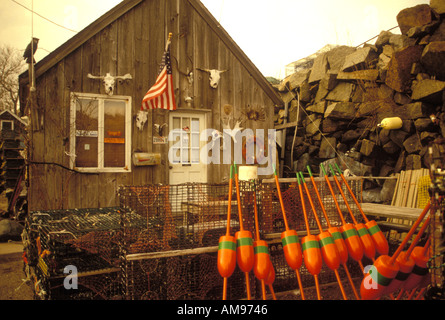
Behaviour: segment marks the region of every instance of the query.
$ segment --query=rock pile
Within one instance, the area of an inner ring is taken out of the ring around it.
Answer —
[[[431,0],[430,5],[426,4],[404,9],[398,14],[397,19],[401,35],[383,30],[373,44],[365,44],[360,47],[337,46],[327,52],[317,55],[310,68],[297,71],[275,86],[288,106],[287,122],[290,128],[296,128],[297,132],[287,128],[285,166],[292,172],[304,170],[309,163],[317,173],[320,162],[335,161],[340,164],[346,162],[355,175],[370,176],[387,176],[404,170],[428,168],[431,158],[428,154],[428,147],[432,142],[445,137],[445,2],[441,0]],[[392,129],[380,125],[384,118],[398,117],[402,120],[400,126]],[[286,113],[282,109],[276,115],[276,125],[282,124]],[[434,146],[435,154],[440,151]]]

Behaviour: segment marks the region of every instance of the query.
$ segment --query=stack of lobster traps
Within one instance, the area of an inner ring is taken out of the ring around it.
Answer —
[[[122,208],[104,208],[102,209],[86,209],[58,210],[31,212],[25,222],[25,227],[22,237],[24,245],[24,254],[23,254],[25,273],[32,282],[36,298],[41,299],[54,299],[58,300],[69,299],[81,300],[86,299],[107,299],[119,297],[121,291],[119,287],[119,255],[120,227]]]
[[[189,183],[188,184],[170,185],[124,186],[119,189],[120,206],[133,215],[122,214],[122,287],[126,299],[137,300],[171,300],[184,299],[189,300],[220,299],[222,286],[216,263],[219,236],[225,232],[227,218],[227,202],[228,184]],[[229,294],[231,299],[238,299],[242,297],[244,290],[242,283],[244,276],[241,272],[235,272]],[[231,222],[234,229],[238,225],[237,202],[232,204],[233,215]],[[253,223],[247,219],[245,223]]]
[[[356,206],[348,198],[349,206],[338,195],[335,202],[324,180],[318,180],[318,189],[327,216],[322,215],[319,204],[315,203],[314,213],[306,197],[304,201],[310,218],[306,227],[298,185],[295,179],[284,179],[279,182],[280,193],[274,181],[240,181],[236,192],[226,183],[191,183],[176,185],[121,186],[118,191],[119,206],[114,208],[60,210],[32,212],[27,217],[23,234],[25,270],[28,278],[32,280],[36,295],[39,299],[114,299],[139,300],[221,300],[223,290],[223,280],[218,271],[218,250],[219,240],[226,232],[228,220],[233,234],[243,228],[253,234],[257,234],[268,243],[271,262],[275,270],[274,290],[278,293],[295,292],[302,288],[309,289],[314,287],[314,278],[304,264],[300,267],[301,287],[295,272],[286,261],[280,236],[285,229],[280,197],[286,212],[288,226],[304,238],[308,228],[315,234],[319,233],[313,215],[317,214],[322,227],[341,225],[339,210],[343,212],[346,222],[362,221]],[[252,299],[262,299],[262,283],[255,276],[253,271],[246,274],[238,266],[227,281],[227,300],[245,299],[248,290]],[[358,262],[350,259],[344,267],[339,268],[338,272],[344,286],[350,289],[349,277],[358,279],[364,276]],[[320,285],[336,283],[337,279],[333,271],[324,265],[318,277]],[[352,189],[357,195],[360,191],[361,179],[349,180]],[[316,199],[315,188],[308,184],[308,192]],[[355,299],[351,292],[349,299]],[[255,220],[255,208],[258,214]],[[372,262],[363,261],[364,265]]]
[[[187,299],[211,299],[220,300],[222,296],[223,281],[217,270],[218,239],[226,233],[229,188],[228,184],[190,183],[178,185],[122,186],[119,191],[120,206],[125,209],[122,218],[122,241],[121,246],[122,288],[125,299],[160,299],[164,300]],[[258,212],[261,238],[268,241],[271,260],[276,272],[274,287],[275,292],[292,292],[299,288],[295,272],[287,264],[284,256],[280,233],[285,230],[276,186],[272,183],[260,183],[256,181],[239,181],[240,203],[244,229],[255,233],[254,211],[255,199]],[[304,236],[305,231],[304,222],[296,181],[281,182],[285,207],[288,214],[291,227]],[[246,299],[245,276],[238,266],[228,280],[227,299]],[[340,220],[326,187],[322,182],[320,192],[324,195],[326,207],[333,224],[340,224]],[[237,196],[234,189],[231,204],[230,226],[233,234],[239,230],[239,216]],[[261,299],[261,283],[250,271],[249,278],[251,296],[255,299]],[[336,282],[335,273],[324,267],[319,277],[321,285]],[[303,265],[301,271],[303,282],[303,287],[310,288],[314,286],[314,279]],[[362,277],[362,272],[357,262],[349,261],[348,266],[351,277]],[[361,188],[360,179],[351,184],[356,192]],[[345,272],[340,271],[346,286],[347,280]]]

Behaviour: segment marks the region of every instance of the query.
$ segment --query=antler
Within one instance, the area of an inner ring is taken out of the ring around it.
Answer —
[[[104,79],[104,76],[94,76],[89,73],[87,76],[88,78],[93,79]]]
[[[133,78],[132,77],[130,74],[127,74],[123,76],[116,76],[115,79],[129,80]]]

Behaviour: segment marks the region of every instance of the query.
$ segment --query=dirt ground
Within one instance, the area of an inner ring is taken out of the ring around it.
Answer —
[[[25,277],[25,273],[23,271],[23,265],[22,254],[19,252],[0,254],[0,300],[33,300],[33,291],[29,284],[24,281]]]

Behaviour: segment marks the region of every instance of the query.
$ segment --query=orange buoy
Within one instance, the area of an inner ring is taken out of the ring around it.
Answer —
[[[348,202],[346,197],[339,182],[331,165],[329,165],[332,175],[341,195],[353,221],[361,242],[363,246],[363,252],[365,256],[372,260],[375,258],[375,254],[376,252],[373,240],[369,234],[365,225],[363,224],[359,224],[355,218],[354,214],[351,209]]]
[[[274,283],[275,279],[275,270],[273,266],[272,262],[269,258],[270,267],[269,265],[269,272],[267,276],[264,280],[266,285],[272,285]]]
[[[237,259],[238,265],[243,272],[249,272],[253,269],[254,263],[254,250],[252,236],[251,232],[246,230],[242,230],[244,231],[239,231],[235,233],[236,242],[237,246]]]
[[[364,253],[365,256],[372,260],[375,258],[376,252],[374,242],[366,227],[364,223],[359,223],[355,225],[356,229],[360,239],[362,241]]]
[[[315,181],[312,174],[309,164],[307,168],[309,175],[313,185],[313,188],[317,196],[319,203],[328,226],[327,230],[331,235],[337,248],[338,253],[341,265],[347,262],[348,256],[348,250],[339,228],[331,225],[329,218],[325,209]]]
[[[228,235],[230,236],[221,236],[219,240],[217,263],[218,270],[220,274],[223,278],[229,278],[233,273],[236,267],[236,241],[235,237]]]
[[[275,299],[276,301],[276,296],[274,291],[273,286],[272,286],[275,280],[275,270],[271,261],[272,260],[269,260],[270,264],[269,271],[269,273],[265,279],[263,280],[265,284],[266,285],[268,286],[270,291],[274,301]]]
[[[348,300],[345,292],[337,269],[339,268],[341,262],[338,250],[333,238],[329,231],[324,231],[319,218],[313,201],[311,195],[307,186],[302,172],[300,172],[301,180],[305,190],[315,218],[317,225],[319,229],[320,233],[317,237],[320,246],[321,254],[323,259],[330,269],[334,271],[336,277],[344,300]],[[321,204],[322,209],[329,227],[330,227],[329,220],[322,204],[321,199],[318,192],[315,188],[315,183],[314,188]],[[318,298],[321,299],[320,291],[318,284],[318,278],[314,275],[315,279]],[[305,212],[305,207],[303,204],[303,209]],[[312,177],[310,173],[311,179]],[[303,194],[301,191],[301,195]]]
[[[290,267],[296,272],[297,279],[300,289],[302,300],[305,300],[304,292],[303,290],[301,278],[299,271],[302,263],[302,254],[301,247],[297,233],[295,230],[290,230],[288,224],[283,200],[280,187],[275,165],[273,165],[274,176],[278,195],[280,204],[285,226],[285,231],[281,235],[281,239],[283,247],[283,251],[287,262]]]
[[[302,250],[298,235],[295,230],[288,230],[281,233],[281,239],[283,247],[285,258],[290,268],[297,271],[301,266],[303,261]]]
[[[335,162],[335,165],[339,174],[346,186],[358,209],[362,216],[365,221],[365,226],[366,226],[371,237],[373,241],[375,249],[380,255],[387,255],[389,251],[389,246],[387,240],[385,236],[377,224],[374,220],[369,220],[362,209],[360,204],[339,167]],[[369,250],[369,248],[367,253],[371,253]]]
[[[270,259],[267,242],[263,240],[258,240],[254,242],[254,273],[256,277],[260,280],[264,280],[268,276],[270,269],[271,264]]]
[[[231,206],[232,192],[233,170],[233,166],[231,166],[230,169],[229,189],[228,202],[227,219],[226,234],[225,236],[221,236],[219,240],[218,254],[217,257],[217,267],[220,274],[224,279],[223,286],[223,300],[226,300],[227,290],[227,281],[234,271],[236,267],[236,238],[230,235]]]
[[[321,249],[323,259],[328,267],[332,270],[338,269],[340,265],[340,256],[337,247],[331,234],[327,231],[319,233],[318,238]]]
[[[388,255],[389,251],[389,248],[388,241],[375,220],[372,220],[367,222],[366,221],[365,225],[374,243],[376,251],[381,255]]]
[[[390,257],[386,255],[379,256],[362,281],[360,291],[363,299],[376,299],[385,293],[390,283],[396,276],[400,269],[398,262],[396,260],[411,237],[430,209],[430,204],[429,202],[422,212],[416,220],[394,254]],[[413,260],[417,263],[415,258],[413,255]],[[404,290],[404,286],[403,286],[401,292]],[[406,285],[408,278],[404,285]],[[371,277],[372,281],[369,281]]]
[[[362,242],[359,237],[358,233],[353,224],[349,223],[348,223],[339,228],[341,231],[347,247],[349,255],[356,261],[361,261],[361,258],[362,260],[364,254],[364,250]]]
[[[309,235],[302,238],[301,244],[303,252],[304,259],[305,265],[309,272],[313,275],[317,275],[320,273],[322,266],[322,259],[320,247],[319,242],[317,236],[313,235]]]
[[[311,235],[309,226],[308,217],[306,210],[306,207],[301,184],[300,176],[297,172],[297,177],[300,195],[303,212],[306,228],[307,236],[303,237],[301,243],[305,265],[309,272],[313,275],[318,275],[321,270],[322,266],[322,258],[319,244],[317,236]]]
[[[397,261],[393,261],[392,258],[386,255],[382,255],[377,258],[374,263],[369,269],[365,275],[360,287],[360,292],[362,300],[374,300],[379,298],[384,295],[387,289],[391,282],[396,276],[400,269]]]
[[[428,216],[415,238],[412,241],[407,251],[402,251],[399,255],[396,260],[399,264],[400,270],[396,277],[393,280],[387,290],[387,294],[391,294],[403,286],[405,281],[408,279],[415,265],[415,262],[412,257],[412,252],[416,246],[418,242],[424,233],[429,224],[431,216]]]
[[[246,289],[247,295],[247,299],[250,300],[251,299],[249,273],[252,269],[254,265],[254,252],[252,235],[250,231],[244,230],[243,223],[239,185],[238,174],[238,169],[235,162],[234,164],[235,172],[235,180],[237,200],[237,204],[239,216],[239,220],[240,230],[235,235],[237,242],[237,257],[238,265],[245,274]]]
[[[341,233],[338,227],[331,227],[326,230],[330,233],[336,245],[339,255],[341,265],[342,264],[346,263],[348,259],[349,255],[348,253],[348,249]]]
[[[409,256],[407,256],[407,251],[402,251],[399,255],[396,260],[399,265],[399,270],[397,274],[391,282],[384,293],[385,294],[391,294],[395,292],[400,289],[411,273],[415,264],[414,260]]]
[[[415,264],[413,268],[411,273],[403,285],[403,288],[406,292],[414,289],[420,284],[424,277],[429,272],[428,265],[429,256],[427,251],[428,251],[428,241],[424,248],[419,246],[414,248],[411,254],[411,258],[414,260]]]
[[[357,231],[353,225],[349,223],[346,223],[339,205],[337,199],[323,164],[320,164],[327,184],[329,188],[336,207],[338,213],[343,225],[340,228],[343,238],[348,249],[348,252],[351,257],[352,258],[360,263],[360,262],[363,257],[364,252],[363,245],[358,235]]]

